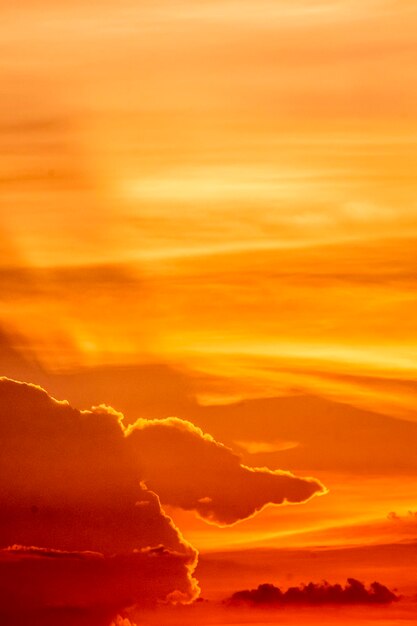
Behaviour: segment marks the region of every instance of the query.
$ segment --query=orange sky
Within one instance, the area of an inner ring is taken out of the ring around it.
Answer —
[[[370,548],[387,583],[411,594],[412,580],[400,548],[416,540],[417,344],[417,212],[416,189],[417,159],[417,8],[413,0],[177,0],[105,1],[21,0],[17,5],[0,0],[2,11],[0,130],[0,375],[37,384],[79,409],[105,404],[123,412],[128,425],[139,419],[175,416],[196,425],[239,456],[244,467],[288,470],[299,476],[319,479],[330,493],[297,506],[269,506],[255,517],[222,529],[195,516],[195,510],[209,504],[162,500],[162,506],[200,555],[202,594],[220,598],[216,576],[224,565],[204,566],[204,555],[218,563],[235,562],[227,571],[227,593],[239,589],[241,560],[265,549],[272,564],[277,550],[295,550],[293,584],[324,578],[343,583],[350,574],[370,582],[363,549]],[[310,571],[305,550],[344,550],[352,569],[344,576],[335,559],[323,559],[323,575]],[[255,567],[247,585],[286,580]],[[382,553],[387,545],[399,547],[391,569]],[[154,490],[160,498],[166,484],[155,479]]]

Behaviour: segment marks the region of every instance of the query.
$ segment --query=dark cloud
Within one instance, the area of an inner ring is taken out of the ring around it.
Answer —
[[[153,537],[148,535],[160,517],[159,501],[155,502],[155,491],[163,503],[195,510],[208,520],[227,524],[249,517],[269,503],[302,502],[325,490],[321,483],[311,478],[298,478],[289,473],[242,465],[237,455],[189,422],[174,418],[159,420],[139,420],[125,431],[122,415],[107,407],[97,407],[91,411],[77,411],[64,402],[56,401],[40,388],[4,379],[0,382],[0,434],[5,447],[0,463],[2,474],[0,484],[5,496],[4,514],[0,523],[0,537],[4,545],[16,543],[68,550],[124,550],[152,544]],[[163,542],[172,539],[172,528],[165,523]],[[147,501],[147,506],[135,506],[138,500]],[[115,536],[107,530],[114,527],[119,529]],[[138,528],[141,532],[142,545],[138,545]],[[166,544],[177,548],[176,542]]]
[[[315,495],[325,493],[325,489],[320,482],[312,478],[299,478],[288,472],[250,467],[242,464],[240,457],[189,422],[175,418],[158,420],[139,420],[128,429],[127,443],[137,458],[143,481],[153,490],[157,492],[162,502],[189,510],[194,510],[206,520],[223,525],[231,524],[251,516],[269,504],[298,503],[303,502]],[[155,449],[160,453],[155,456]]]
[[[0,378],[0,437],[3,448],[0,458],[0,568],[0,610],[15,624],[25,623],[25,616],[32,615],[26,624],[37,624],[33,616],[39,615],[39,625],[54,624],[51,614],[65,615],[57,622],[70,625],[72,616],[89,615],[91,624],[104,625],[123,608],[170,600],[189,602],[197,596],[198,587],[193,575],[198,554],[186,541],[161,506],[161,502],[195,510],[206,519],[226,524],[248,517],[269,503],[301,502],[325,490],[318,481],[296,477],[288,473],[244,466],[233,452],[190,423],[176,418],[149,421],[142,419],[125,428],[123,414],[103,405],[84,412],[73,408],[67,402],[55,400],[38,386]]]
[[[39,387],[0,378],[0,436],[4,446],[0,461],[0,492],[2,507],[0,522],[0,548],[15,544],[67,551],[95,551],[105,554],[124,553],[161,544],[175,551],[195,554],[186,543],[168,516],[162,511],[158,495],[142,486],[136,458],[130,454],[121,425],[122,415],[110,409],[102,407],[91,411],[77,411],[66,402],[55,400]]]
[[[153,605],[172,592],[173,581],[183,581],[183,586],[175,591],[177,599],[180,593],[189,594],[184,573],[189,564],[188,556],[159,547],[146,549],[123,555],[106,556],[91,552],[82,553],[53,551],[15,546],[10,549],[0,551],[0,623],[39,625],[46,626],[50,624],[107,626],[114,615],[125,607],[138,604],[138,591],[140,591],[140,605],[142,609]]]
[[[296,587],[291,587],[284,591],[272,584],[261,584],[255,589],[237,591],[225,602],[230,605],[238,605],[242,604],[254,606],[269,607],[291,605],[306,605],[310,606],[319,605],[345,605],[368,604],[388,604],[399,600],[398,596],[385,586],[377,582],[373,582],[368,588],[361,582],[353,578],[348,578],[345,586],[338,584],[330,584],[325,581],[321,583],[310,583]]]
[[[65,402],[58,402],[38,387],[1,379],[0,384],[0,437],[4,446],[0,461],[0,590],[0,605],[4,623],[46,626],[50,624],[107,626],[112,616],[131,605],[142,606],[171,598],[187,602],[196,596],[198,588],[192,573],[196,564],[197,553],[185,540],[161,507],[157,494],[140,486],[136,466],[128,452],[118,414],[110,409],[84,412],[73,409]]]

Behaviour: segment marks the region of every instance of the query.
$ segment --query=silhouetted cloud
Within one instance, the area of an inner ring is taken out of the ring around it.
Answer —
[[[6,623],[46,626],[65,625],[107,626],[113,616],[131,605],[142,606],[169,599],[185,602],[192,600],[198,593],[197,581],[192,577],[198,554],[186,541],[162,508],[157,494],[140,486],[136,463],[131,457],[116,413],[108,410],[82,412],[54,399],[38,387],[3,379],[0,383],[0,436],[4,448],[0,460],[0,489],[2,508],[0,527],[0,621]]]
[[[272,584],[261,584],[255,589],[237,591],[225,602],[230,605],[237,605],[244,604],[248,605],[269,607],[287,605],[340,605],[363,604],[388,604],[398,600],[398,596],[385,586],[377,582],[373,582],[368,588],[361,582],[353,578],[348,578],[345,586],[338,584],[330,584],[325,581],[321,583],[310,583],[296,587],[291,587],[284,591]]]
[[[51,615],[60,612],[66,616],[89,616],[91,624],[103,625],[123,609],[133,605],[142,606],[165,600],[189,602],[198,594],[198,583],[193,577],[198,555],[162,509],[161,502],[195,510],[206,519],[225,524],[250,516],[269,503],[301,502],[325,490],[318,481],[296,477],[288,473],[244,466],[233,452],[190,423],[176,418],[149,421],[141,419],[125,428],[123,415],[103,404],[88,411],[75,410],[68,402],[55,400],[38,386],[0,378],[0,437],[3,447],[0,459],[0,491],[2,503],[0,526],[0,603],[4,616],[18,625],[28,614],[32,616],[26,623],[35,624],[34,616],[39,615],[40,624],[49,625]],[[60,617],[58,623],[69,623]]]
[[[162,502],[197,512],[203,519],[222,525],[228,525],[252,516],[268,504],[298,503],[306,501],[315,495],[325,493],[325,488],[319,481],[312,478],[299,478],[288,472],[249,467],[241,463],[240,457],[190,422],[174,418],[158,420],[141,419],[127,429],[127,442],[138,462],[144,483],[158,494]]]

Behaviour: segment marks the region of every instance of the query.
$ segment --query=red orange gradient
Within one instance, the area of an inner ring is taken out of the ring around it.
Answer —
[[[417,168],[417,7],[412,0],[90,0],[20,0],[17,4],[0,0],[2,16],[0,126],[0,374],[2,451],[0,455],[0,620],[29,626],[121,626],[153,624],[349,624],[396,626],[416,618],[417,468],[416,180]],[[281,588],[346,583],[347,578],[386,585],[400,600],[379,606],[225,606],[222,600],[265,583]]]

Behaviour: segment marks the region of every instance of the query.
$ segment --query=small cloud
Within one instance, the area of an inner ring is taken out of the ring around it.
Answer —
[[[300,445],[299,442],[276,439],[272,441],[258,441],[238,440],[233,442],[238,446],[250,454],[271,453],[290,450],[296,448]]]
[[[312,582],[298,587],[290,587],[284,592],[278,587],[267,583],[259,585],[256,589],[238,591],[225,601],[227,605],[245,605],[265,607],[272,607],[290,605],[312,606],[319,605],[383,604],[388,604],[399,600],[398,596],[385,586],[377,582],[373,582],[367,589],[362,582],[349,577],[345,586],[338,584],[330,584],[326,581],[317,584]]]
[[[391,521],[401,520],[399,519],[401,519],[399,515],[396,512],[392,511],[387,515],[387,519]]]
[[[400,522],[413,522],[417,520],[417,511],[409,510],[405,515],[401,515],[394,511],[392,511],[387,515],[387,519],[391,521]]]
[[[211,504],[212,502],[212,498],[208,496],[204,496],[206,497],[199,498],[198,501],[201,504]]]

